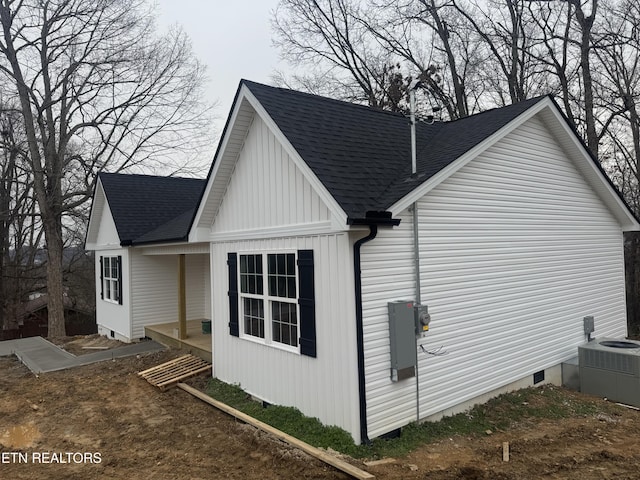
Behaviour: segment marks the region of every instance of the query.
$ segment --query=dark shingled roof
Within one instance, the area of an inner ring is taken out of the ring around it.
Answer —
[[[245,84],[262,105],[299,154],[352,220],[364,218],[367,211],[384,211],[445,167],[490,136],[545,97],[539,97],[451,122],[417,123],[417,175],[411,178],[411,152],[409,119],[402,114],[382,111],[368,107],[286,89],[278,88],[243,80],[241,84]]]
[[[368,212],[382,212],[545,97],[539,97],[506,107],[492,110],[452,122],[417,123],[417,176],[411,176],[411,152],[409,119],[403,115],[300,92],[242,80],[241,85],[245,85],[258,100],[299,154],[346,213],[351,223],[366,218]],[[206,184],[206,180],[186,178],[101,173],[100,177],[122,245],[131,245],[186,240],[197,208]]]
[[[207,181],[202,179],[125,174],[100,173],[99,177],[103,187],[118,233],[122,245],[186,240],[198,204]]]

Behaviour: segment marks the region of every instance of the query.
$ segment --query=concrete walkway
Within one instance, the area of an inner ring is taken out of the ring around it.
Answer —
[[[14,355],[34,373],[42,373],[66,369],[112,359],[164,350],[166,347],[154,341],[145,341],[113,349],[77,356],[73,355],[41,337],[31,337],[21,339],[0,341],[0,356],[7,356]]]

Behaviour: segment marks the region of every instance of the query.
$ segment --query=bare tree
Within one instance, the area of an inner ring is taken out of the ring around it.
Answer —
[[[488,86],[486,92],[493,97],[495,103],[505,105],[521,101],[537,93],[540,81],[537,63],[530,54],[537,47],[533,44],[531,23],[526,6],[531,2],[524,0],[491,0],[481,3],[464,3],[458,0],[452,0],[453,7],[466,19],[468,25],[475,33],[477,40],[485,54],[484,69],[484,81]]]
[[[466,86],[468,67],[472,54],[467,48],[466,37],[459,28],[459,18],[449,2],[438,2],[434,0],[398,0],[382,1],[367,9],[368,14],[359,20],[367,27],[370,34],[385,51],[399,60],[412,77],[419,78],[427,101],[434,107],[444,108],[449,118],[458,118],[468,116],[469,110]],[[402,94],[406,94],[407,83]]]
[[[579,29],[579,38],[578,43],[580,55],[580,68],[582,79],[582,87],[584,104],[585,126],[585,133],[587,146],[596,157],[598,156],[599,138],[597,131],[596,124],[594,97],[594,85],[592,76],[591,59],[593,45],[592,40],[592,30],[597,16],[598,4],[598,0],[591,0],[590,2],[582,0],[566,0],[574,9],[575,20]],[[591,5],[590,12],[584,7],[590,3]]]
[[[0,328],[13,329],[17,328],[17,313],[26,293],[32,290],[31,286],[35,285],[39,279],[34,267],[35,257],[41,235],[37,232],[39,225],[39,217],[33,195],[32,178],[28,165],[25,139],[19,110],[11,107],[11,102],[2,100],[0,104]]]
[[[606,5],[603,13],[598,44],[594,51],[605,80],[601,82],[602,98],[600,102],[607,113],[603,123],[603,131],[608,141],[608,157],[614,157],[618,172],[627,172],[621,182],[627,197],[636,210],[640,212],[640,198],[638,198],[638,185],[640,185],[640,107],[639,103],[640,93],[640,9],[636,2],[626,1],[616,4]],[[625,162],[622,169],[620,162]]]
[[[282,0],[274,16],[272,24],[277,37],[275,43],[282,49],[282,55],[295,64],[303,63],[315,67],[310,75],[294,76],[295,84],[317,93],[328,93],[345,100],[364,102],[373,107],[399,110],[403,94],[398,94],[399,85],[405,80],[393,56],[381,49],[362,20],[363,14],[356,0]]]
[[[13,141],[11,116],[7,114],[7,108],[0,104],[0,233],[0,329],[8,328],[7,313],[10,297],[7,293],[6,271],[10,260],[11,246],[10,238],[11,232],[11,226],[14,221],[17,209],[15,199],[12,199],[12,188],[17,180],[16,160],[19,155]]]
[[[153,17],[143,0],[0,0],[0,84],[17,98],[23,118],[34,192],[42,222],[47,252],[47,287],[49,302],[49,336],[65,335],[63,301],[63,218],[91,196],[96,172],[106,168],[113,171],[134,167],[163,165],[169,152],[200,145],[205,136],[197,137],[208,120],[200,103],[203,69],[192,56],[188,39],[181,31],[175,30],[161,38],[155,35]]]

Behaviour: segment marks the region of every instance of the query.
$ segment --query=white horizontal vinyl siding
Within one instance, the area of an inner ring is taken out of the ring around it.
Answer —
[[[144,326],[153,324],[178,322],[178,255],[144,255],[138,250],[133,250],[131,257],[132,272],[131,279],[132,319],[132,338],[140,338],[144,336]],[[186,255],[185,263],[186,283],[187,320],[194,319],[210,318],[209,267],[208,255],[203,254]]]
[[[210,319],[210,293],[209,270],[209,255],[200,254],[198,255],[186,255],[186,261],[185,265],[186,273],[186,281],[187,319],[201,319],[206,318]]]
[[[373,438],[405,425],[416,418],[416,379],[412,378],[395,383],[391,382],[389,327],[387,302],[399,300],[411,300],[415,298],[413,235],[411,215],[406,212],[398,217],[402,220],[398,227],[379,229],[377,237],[372,241],[363,245],[361,251],[362,291],[364,331],[367,420],[369,438]]]
[[[452,176],[419,202],[422,297],[431,309],[432,327],[424,343],[429,350],[443,346],[448,355],[440,357],[420,355],[420,416],[427,416],[557,364],[577,354],[577,346],[584,341],[583,316],[595,315],[596,336],[626,336],[626,320],[623,242],[620,226],[557,144],[540,119],[535,117]]]
[[[174,322],[178,321],[178,257],[174,255],[143,255],[136,249],[131,255],[132,275],[132,327],[134,338],[140,338],[144,336],[144,325]]]
[[[349,239],[346,234],[216,243],[211,246],[212,271],[217,273],[212,279],[213,309],[214,375],[224,381],[240,385],[247,392],[270,403],[297,407],[306,415],[317,417],[325,424],[341,426],[359,440],[357,364],[352,256]],[[276,252],[280,250],[291,250],[312,249],[314,253],[314,269],[317,359],[229,335],[229,310],[227,256],[228,252]]]
[[[422,302],[428,305],[432,319],[430,332],[420,342],[428,352],[441,349],[446,355],[433,357],[418,349],[420,417],[425,418],[557,364],[577,354],[577,347],[584,339],[582,318],[594,314],[597,336],[625,336],[626,322],[622,233],[617,222],[557,144],[537,116],[480,155],[418,201]],[[401,405],[405,406],[404,424],[415,419],[415,379],[392,383],[389,377],[388,339],[385,303],[402,295],[414,299],[410,215],[406,211],[403,217],[404,230],[385,231],[363,249],[365,318],[368,417],[371,437],[397,427],[402,421]],[[405,257],[396,251],[396,262],[383,268],[377,263],[394,244],[407,250]],[[385,403],[398,414],[390,416],[383,414]],[[390,291],[384,290],[385,280]]]
[[[213,224],[212,235],[228,232],[258,231],[262,229],[277,227],[328,222],[331,217],[329,210],[317,194],[271,131],[257,115],[249,130],[222,203]]]

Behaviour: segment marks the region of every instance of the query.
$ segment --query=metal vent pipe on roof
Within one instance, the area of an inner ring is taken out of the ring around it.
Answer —
[[[417,79],[412,81],[409,87],[410,113],[411,143],[412,177],[416,175],[417,171],[417,151],[416,128],[416,117],[415,112],[416,108],[415,95],[415,90],[421,85]],[[421,303],[420,278],[419,251],[418,211],[417,202],[414,202],[411,207],[412,212],[414,247],[414,260],[415,282],[415,287],[416,303]]]
[[[410,112],[411,138],[411,149],[412,171],[411,169],[412,176],[416,174],[417,170],[417,162],[416,141],[415,108],[415,89],[419,86],[419,82],[414,81],[409,88]]]

